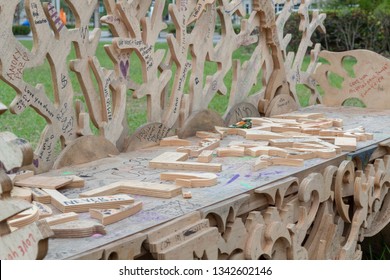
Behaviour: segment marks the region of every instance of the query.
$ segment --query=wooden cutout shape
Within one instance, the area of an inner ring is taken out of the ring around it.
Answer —
[[[221,135],[218,133],[211,132],[205,131],[197,131],[196,133],[196,137],[204,139],[207,138],[212,138],[221,139]]]
[[[256,171],[260,169],[266,168],[270,166],[278,165],[287,166],[299,167],[304,166],[304,160],[302,159],[287,158],[283,158],[264,156],[260,156],[256,161],[253,167],[253,171]]]
[[[118,149],[109,141],[103,137],[90,135],[91,136],[84,136],[77,139],[67,146],[58,157],[56,161],[53,166],[53,169],[58,169],[69,166],[85,163],[103,158],[109,157],[111,155],[118,155],[119,153]],[[99,149],[95,148],[99,146]]]
[[[159,169],[165,169],[184,170],[195,171],[214,172],[218,172],[222,171],[222,165],[220,164],[207,163],[193,162],[185,162],[188,158],[188,154],[186,153],[170,152],[166,152],[155,158],[149,162],[149,167]]]
[[[203,151],[199,154],[199,155],[197,159],[198,162],[207,163],[211,162],[213,157],[213,153],[215,153],[211,150],[205,150]]]
[[[146,182],[140,181],[128,180],[126,181],[122,181],[88,191],[80,194],[80,196],[85,198],[104,195],[126,194],[141,195],[154,197],[165,198],[171,198],[181,194],[181,187],[176,186],[167,184],[163,184]]]
[[[31,203],[32,199],[32,193],[31,189],[26,188],[14,187],[13,188],[11,192],[11,197],[15,198],[16,199],[22,199],[27,201]]]
[[[104,225],[108,225],[116,222],[126,218],[137,213],[138,212],[142,209],[142,202],[134,202],[133,204],[122,206],[121,205],[119,209],[90,209],[89,212],[91,217],[97,219]]]
[[[89,237],[95,234],[105,235],[106,233],[105,227],[101,224],[94,221],[88,220],[75,220],[77,221],[72,221],[55,225],[50,227],[54,234],[51,238],[76,238]]]
[[[222,147],[216,149],[218,158],[219,157],[244,157],[245,155],[245,148],[243,147]]]
[[[2,211],[0,213],[0,222],[3,222],[10,218],[11,218],[20,213],[23,212],[28,209],[31,208],[31,204],[24,200],[7,199],[5,200],[1,199],[3,200],[0,200],[0,207]]]
[[[189,25],[195,21],[197,21],[201,16],[206,7],[206,5],[212,4],[216,1],[214,0],[198,0],[198,2],[196,6],[189,19],[188,20],[187,25]]]
[[[85,180],[82,178],[78,176],[74,175],[71,175],[67,176],[63,176],[70,179],[72,179],[72,181],[63,187],[67,189],[72,188],[83,188],[85,185]]]
[[[48,206],[44,204],[34,201],[31,203],[38,209],[39,219],[47,218],[48,217],[52,216],[53,212],[51,208]]]
[[[185,199],[191,199],[192,197],[192,193],[189,191],[183,191],[182,193],[182,197]]]
[[[8,220],[8,223],[10,227],[17,228],[21,228],[28,225],[32,224],[34,222],[39,220],[39,208],[33,205],[32,208],[20,213],[16,216],[13,218]]]
[[[31,189],[32,193],[33,200],[42,203],[47,204],[51,203],[51,196],[42,190],[38,188],[33,188]]]
[[[58,214],[43,219],[47,222],[48,226],[52,226],[68,222],[77,220],[79,219],[79,215],[77,213],[73,212],[69,212],[69,213]]]
[[[32,148],[30,143],[23,139],[19,138],[10,132],[0,132],[0,169],[4,169],[5,171],[9,172],[13,170],[17,170],[24,166],[30,165],[33,161],[33,153]]]
[[[178,186],[193,188],[204,187],[208,187],[213,186],[217,184],[217,177],[215,174],[211,173],[171,173],[165,172],[160,174],[160,180],[175,181],[175,184]]]
[[[62,194],[56,190],[44,189],[51,197],[51,204],[64,213],[70,212],[74,212],[78,213],[83,212],[88,212],[90,208],[103,209],[129,204],[134,202],[134,199],[126,195],[117,195],[97,197],[81,198],[70,199],[66,197]]]
[[[320,57],[326,59],[331,64],[322,64],[318,66],[313,76],[318,82],[321,87],[326,93],[323,97],[323,103],[328,106],[342,106],[346,100],[353,98],[361,100],[368,108],[387,109],[388,99],[386,93],[390,87],[389,79],[390,73],[390,60],[380,55],[368,50],[352,50],[354,51],[340,52],[340,53],[324,51],[320,52]],[[349,57],[355,58],[357,62],[353,67],[354,77],[350,76],[343,66],[343,60]],[[343,78],[342,88],[341,90],[329,84],[329,73],[337,74]]]
[[[0,237],[0,259],[5,260],[28,260],[43,259],[46,255],[48,248],[48,238],[52,236],[53,234],[46,222],[42,221],[38,221],[34,223],[22,228],[15,231],[11,233]]]
[[[19,171],[17,173],[11,174],[8,175],[14,184],[16,181],[24,179],[34,176],[34,172],[29,170],[23,170]]]
[[[160,140],[160,146],[191,146],[192,144],[192,142],[188,140],[183,139],[179,139],[178,136],[172,136],[170,137],[166,137]]]
[[[356,144],[357,146],[356,140],[355,138],[343,137],[336,137],[333,144],[339,147],[344,151],[355,151],[356,149]]]
[[[73,178],[61,177],[50,177],[38,175],[36,175],[26,179],[20,180],[16,182],[15,183],[16,186],[32,188],[54,189],[57,189],[62,187],[72,182]]]

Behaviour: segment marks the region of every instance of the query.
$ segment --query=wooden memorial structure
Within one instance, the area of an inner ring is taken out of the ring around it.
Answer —
[[[96,55],[101,29],[90,29],[89,24],[98,0],[65,0],[77,23],[73,29],[62,24],[54,5],[36,0],[24,0],[25,10],[32,29],[33,49],[27,49],[11,32],[13,16],[19,0],[0,0],[0,79],[15,91],[14,99],[9,105],[0,99],[0,115],[8,111],[17,117],[30,107],[47,121],[36,147],[11,132],[0,131],[0,259],[304,259],[362,259],[361,242],[385,229],[390,221],[390,108],[390,61],[379,55],[365,50],[337,53],[321,51],[321,46],[311,41],[315,30],[325,31],[323,23],[327,15],[316,11],[309,13],[310,0],[302,0],[299,8],[301,40],[297,51],[287,51],[292,34],[283,34],[294,4],[291,0],[253,0],[253,11],[247,16],[241,0],[177,0],[168,5],[168,13],[176,32],[166,35],[165,0],[148,0],[103,0],[107,13],[100,21],[109,26],[113,38],[103,49],[112,62],[112,68],[103,68]],[[148,120],[133,133],[128,133],[127,116],[133,115],[126,105],[134,99],[144,101]],[[25,80],[23,74],[46,62],[51,66],[52,89]],[[219,114],[210,109],[210,103],[218,94],[227,100],[225,113]],[[297,85],[306,87],[311,93],[310,107],[300,107]],[[353,75],[344,68],[343,60],[351,57],[356,60]],[[329,78],[331,72],[344,78],[340,89],[333,86]],[[359,99],[367,108],[342,107],[349,99]],[[246,62],[235,59],[235,54],[246,48],[251,50]],[[76,75],[82,93],[75,91],[70,75]],[[275,16],[274,2],[284,4],[282,12]],[[304,58],[310,52],[309,66],[303,70]],[[136,81],[132,75],[136,71],[141,73],[142,81]],[[215,65],[213,73],[205,73],[206,65]],[[168,49],[157,48],[161,39],[167,43]],[[73,47],[77,57],[67,62]],[[319,56],[327,60],[328,64],[319,64]],[[140,69],[134,69],[134,61],[140,62]],[[237,22],[241,25],[238,33],[234,28]]]

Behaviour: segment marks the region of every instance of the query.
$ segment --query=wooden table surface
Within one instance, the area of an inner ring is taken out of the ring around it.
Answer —
[[[192,212],[245,193],[290,176],[298,176],[303,174],[309,169],[325,167],[332,161],[346,159],[347,153],[343,153],[332,159],[327,160],[321,159],[306,160],[303,167],[296,167],[274,166],[253,173],[251,167],[255,161],[254,157],[231,158],[213,158],[213,163],[219,163],[223,165],[222,172],[218,173],[218,184],[212,187],[191,189],[193,199],[184,199],[180,196],[169,199],[163,199],[133,195],[136,201],[143,201],[143,209],[135,215],[113,224],[106,226],[107,235],[97,235],[87,238],[49,239],[49,249],[45,259],[62,259],[73,258],[78,255],[127,237]],[[177,147],[163,147],[159,146],[132,152],[82,165],[51,171],[48,175],[75,175],[83,177],[87,182],[82,190],[72,189],[60,191],[70,198],[76,198],[82,192],[123,180],[136,180],[148,182],[161,182],[159,178],[160,173],[168,170],[152,169],[148,167],[148,162],[155,157],[167,151],[175,151]],[[363,126],[367,132],[374,134],[374,140],[358,142],[358,151],[370,146],[374,147],[380,142],[390,138],[390,110],[372,110],[348,107],[338,108],[328,108],[321,106],[314,106],[299,110],[306,113],[313,112],[323,113],[327,117],[344,119],[344,129],[353,128]],[[221,146],[225,146],[231,141],[243,139],[239,136],[228,136],[221,142]],[[89,213],[80,213],[80,219],[89,219]]]

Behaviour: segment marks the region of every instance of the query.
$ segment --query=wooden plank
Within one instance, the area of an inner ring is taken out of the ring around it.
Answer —
[[[105,235],[106,233],[105,227],[101,224],[94,221],[88,220],[76,220],[51,226],[50,227],[54,234],[51,238],[76,238],[89,237],[95,234]]]
[[[175,181],[176,185],[184,187],[196,188],[197,187],[208,187],[213,186],[217,184],[217,177],[215,174],[211,173],[180,173],[166,172],[160,174],[160,180]]]
[[[166,137],[160,140],[160,146],[191,146],[192,144],[192,142],[188,140],[184,139],[179,139],[178,136],[172,136],[170,137]]]
[[[11,174],[8,175],[13,183],[14,183],[21,180],[26,179],[30,177],[34,176],[34,171],[24,170],[18,172],[17,173]]]
[[[2,222],[30,208],[31,208],[31,204],[24,200],[8,199],[6,200],[0,200],[0,210],[1,208],[0,215],[0,222]]]
[[[131,204],[135,200],[127,195],[117,195],[107,196],[69,199],[56,190],[46,189],[44,191],[48,193],[51,196],[52,200],[51,204],[64,213],[70,212],[74,212],[78,213],[83,212],[88,212],[90,208],[102,209],[119,207],[121,205]]]
[[[122,206],[121,205],[119,209],[90,209],[89,212],[91,217],[97,219],[104,225],[108,225],[124,219],[139,212],[142,208],[142,202],[138,201],[140,202],[135,202],[132,204]]]
[[[32,193],[31,189],[28,188],[14,187],[11,192],[11,197],[15,198],[16,199],[22,199],[27,201],[30,202],[32,201]]]
[[[47,238],[51,237],[53,234],[46,222],[42,221],[37,221],[37,222],[17,230],[9,234],[0,237],[0,260],[28,260],[43,259],[47,252],[48,246],[47,242]]]
[[[23,187],[35,188],[50,189],[57,189],[62,187],[72,182],[73,178],[63,177],[50,177],[38,175],[37,175],[15,182],[15,185]]]
[[[245,156],[245,148],[243,147],[221,147],[216,150],[217,152],[218,157],[241,157]]]
[[[269,141],[275,139],[284,139],[289,138],[289,137],[279,133],[270,132],[266,131],[258,130],[248,130],[246,133],[246,139],[251,140],[256,140]]]
[[[48,217],[43,219],[44,220],[48,223],[49,226],[52,226],[72,221],[79,219],[79,215],[77,213],[73,212],[69,212],[67,213],[59,214]]]
[[[303,159],[283,158],[264,156],[260,156],[256,161],[253,167],[253,171],[255,171],[272,166],[277,165],[286,166],[290,166],[299,167],[304,165],[304,161]]]
[[[196,137],[204,139],[207,138],[209,138],[222,139],[222,137],[220,133],[211,132],[205,131],[197,131],[196,133]]]
[[[222,165],[220,164],[205,163],[193,162],[189,162],[181,161],[188,158],[188,155],[186,153],[170,152],[166,152],[155,158],[149,162],[149,167],[159,169],[187,170],[192,171],[218,172],[222,171]]]
[[[124,194],[128,194],[148,196],[154,197],[165,198],[171,198],[181,194],[181,186],[172,185],[146,182],[133,180],[127,180],[118,182],[105,186],[94,189],[80,194],[80,196],[85,198],[104,195]]]
[[[334,145],[338,146],[344,151],[355,151],[357,146],[357,142],[355,138],[343,137],[336,137],[334,141]]]
[[[78,176],[74,175],[69,175],[71,176],[63,176],[67,178],[72,179],[72,181],[64,186],[64,188],[68,189],[69,188],[83,188],[85,185],[85,180],[82,178]]]
[[[31,189],[32,193],[32,196],[33,200],[42,203],[47,204],[51,203],[51,196],[44,191],[38,188],[33,188]]]
[[[213,157],[213,153],[215,153],[211,150],[205,150],[198,156],[197,160],[198,162],[207,163],[211,162]]]
[[[10,227],[16,228],[20,228],[28,225],[33,223],[34,222],[39,220],[39,212],[38,207],[37,207],[33,205],[32,208],[20,213],[16,216],[15,217],[8,220],[8,223]]]

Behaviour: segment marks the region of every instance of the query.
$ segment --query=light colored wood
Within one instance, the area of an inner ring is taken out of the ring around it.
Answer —
[[[288,153],[288,151],[284,149],[276,147],[264,146],[257,146],[259,147],[254,147],[245,149],[245,154],[254,157],[258,157],[262,155],[273,156],[283,157],[287,157]]]
[[[217,184],[217,177],[215,174],[211,173],[179,173],[165,172],[160,174],[160,180],[175,181],[176,186],[180,186],[189,188],[208,187],[213,186]]]
[[[0,202],[0,207],[2,211],[0,211],[0,222],[4,222],[5,221],[9,218],[13,217],[18,214],[30,208],[31,208],[31,204],[24,200],[8,199],[5,200],[1,199]]]
[[[187,170],[192,171],[216,172],[220,172],[222,169],[222,165],[220,164],[205,163],[193,162],[183,161],[188,158],[188,154],[186,153],[170,152],[166,152],[161,155],[155,158],[149,162],[149,167],[159,169]]]
[[[101,224],[94,221],[88,220],[77,220],[55,225],[50,226],[50,228],[54,234],[51,238],[76,238],[89,237],[96,234],[105,235],[106,233],[105,227]]]
[[[302,159],[286,158],[282,158],[266,156],[262,155],[264,156],[261,156],[257,159],[253,168],[254,171],[265,168],[269,166],[279,165],[284,166],[291,166],[296,167],[303,166],[304,164],[304,160]]]
[[[247,130],[245,138],[248,140],[254,140],[269,141],[275,139],[284,139],[289,137],[282,134],[259,130]]]
[[[33,152],[31,144],[25,140],[17,137],[17,136],[10,132],[0,132],[0,167],[6,171],[9,172],[13,170],[17,170],[24,166],[30,165],[33,161]]]
[[[5,260],[28,260],[43,259],[46,255],[48,248],[47,238],[51,237],[53,234],[46,222],[42,221],[37,222],[22,228],[15,231],[9,234],[0,237],[0,259]]]
[[[13,218],[8,220],[8,223],[10,227],[17,228],[21,228],[25,226],[29,225],[39,220],[39,208],[33,205],[32,208],[20,213],[16,216]]]
[[[18,199],[22,199],[27,201],[30,202],[32,201],[32,193],[31,189],[27,188],[13,187],[12,191],[11,192],[11,197]]]
[[[14,183],[17,186],[32,188],[54,189],[58,189],[72,182],[73,178],[61,177],[50,177],[38,175],[36,175],[26,179],[20,180]]]
[[[69,213],[58,214],[43,219],[47,222],[47,223],[49,226],[53,226],[59,224],[68,222],[73,221],[79,219],[79,215],[77,213],[73,212],[69,212]]]
[[[32,188],[31,190],[32,192],[32,196],[33,200],[38,202],[46,204],[50,204],[51,202],[51,196],[42,190],[38,188]]]
[[[154,183],[140,181],[130,180],[118,182],[105,186],[93,189],[93,190],[81,193],[80,196],[85,198],[104,195],[127,194],[139,195],[155,197],[164,198],[171,198],[181,194],[181,186],[177,186],[168,184]]]
[[[222,138],[220,134],[218,133],[211,132],[205,131],[197,131],[196,133],[196,137],[201,138],[213,138],[220,139]]]
[[[219,157],[241,157],[245,156],[245,148],[243,147],[222,147],[216,149],[218,158]]]
[[[85,163],[103,158],[109,157],[111,155],[118,155],[119,151],[110,141],[103,137],[90,135],[91,136],[84,136],[77,139],[67,146],[58,157],[53,165],[53,169],[57,169],[74,165]],[[99,146],[99,149],[95,148]]]
[[[183,191],[182,196],[184,199],[191,199],[192,197],[192,193],[189,191]]]
[[[48,206],[44,204],[34,201],[33,200],[32,204],[37,207],[39,216],[39,219],[41,219],[52,216],[53,214],[53,213],[52,209]]]
[[[34,172],[29,170],[22,170],[16,173],[8,175],[12,181],[14,183],[20,180],[28,178],[34,176]]]
[[[116,222],[126,218],[137,213],[138,212],[142,209],[142,202],[134,202],[133,204],[122,206],[121,205],[119,209],[91,209],[90,208],[89,213],[91,217],[97,219],[104,225],[108,225]]]
[[[179,139],[178,136],[172,136],[170,137],[166,137],[160,140],[160,146],[191,146],[192,144],[192,142],[188,140],[183,139]]]
[[[13,186],[13,184],[10,178],[9,177],[1,167],[0,170],[0,194],[2,199],[9,198],[11,197],[11,193]]]
[[[72,181],[64,186],[65,189],[74,188],[78,189],[79,188],[83,188],[85,185],[85,180],[82,178],[78,176],[74,175],[68,175],[64,176],[64,177],[72,179]]]
[[[100,209],[113,208],[117,206],[129,204],[133,203],[134,199],[127,195],[117,195],[96,197],[80,198],[69,199],[62,194],[58,191],[49,189],[44,189],[51,197],[51,204],[59,210],[64,213],[71,212],[81,213],[82,212],[88,212],[92,208]]]
[[[211,162],[213,157],[214,152],[211,150],[206,150],[202,151],[199,155],[197,159],[198,162],[207,163]]]
[[[208,150],[213,150],[218,147],[220,146],[220,140],[215,138],[206,138],[199,141],[198,146],[189,146],[181,147],[177,148],[176,152],[184,152],[188,154],[189,156],[194,157],[198,157],[203,151]]]
[[[344,151],[355,151],[357,146],[357,143],[355,138],[345,137],[336,137],[333,144],[339,147]]]
[[[323,98],[324,104],[328,106],[341,106],[349,99],[356,98],[363,102],[369,108],[377,108],[386,109],[388,102],[386,93],[390,86],[388,78],[390,74],[390,60],[369,50],[352,50],[354,51],[338,52],[321,51],[320,56],[326,59],[331,64],[322,64],[318,66],[313,76],[327,93]],[[337,74],[343,78],[342,89],[337,89],[331,85],[328,76],[330,72]],[[351,57],[356,59],[357,63],[353,66],[354,76],[350,75],[344,68],[342,63],[345,57]]]

